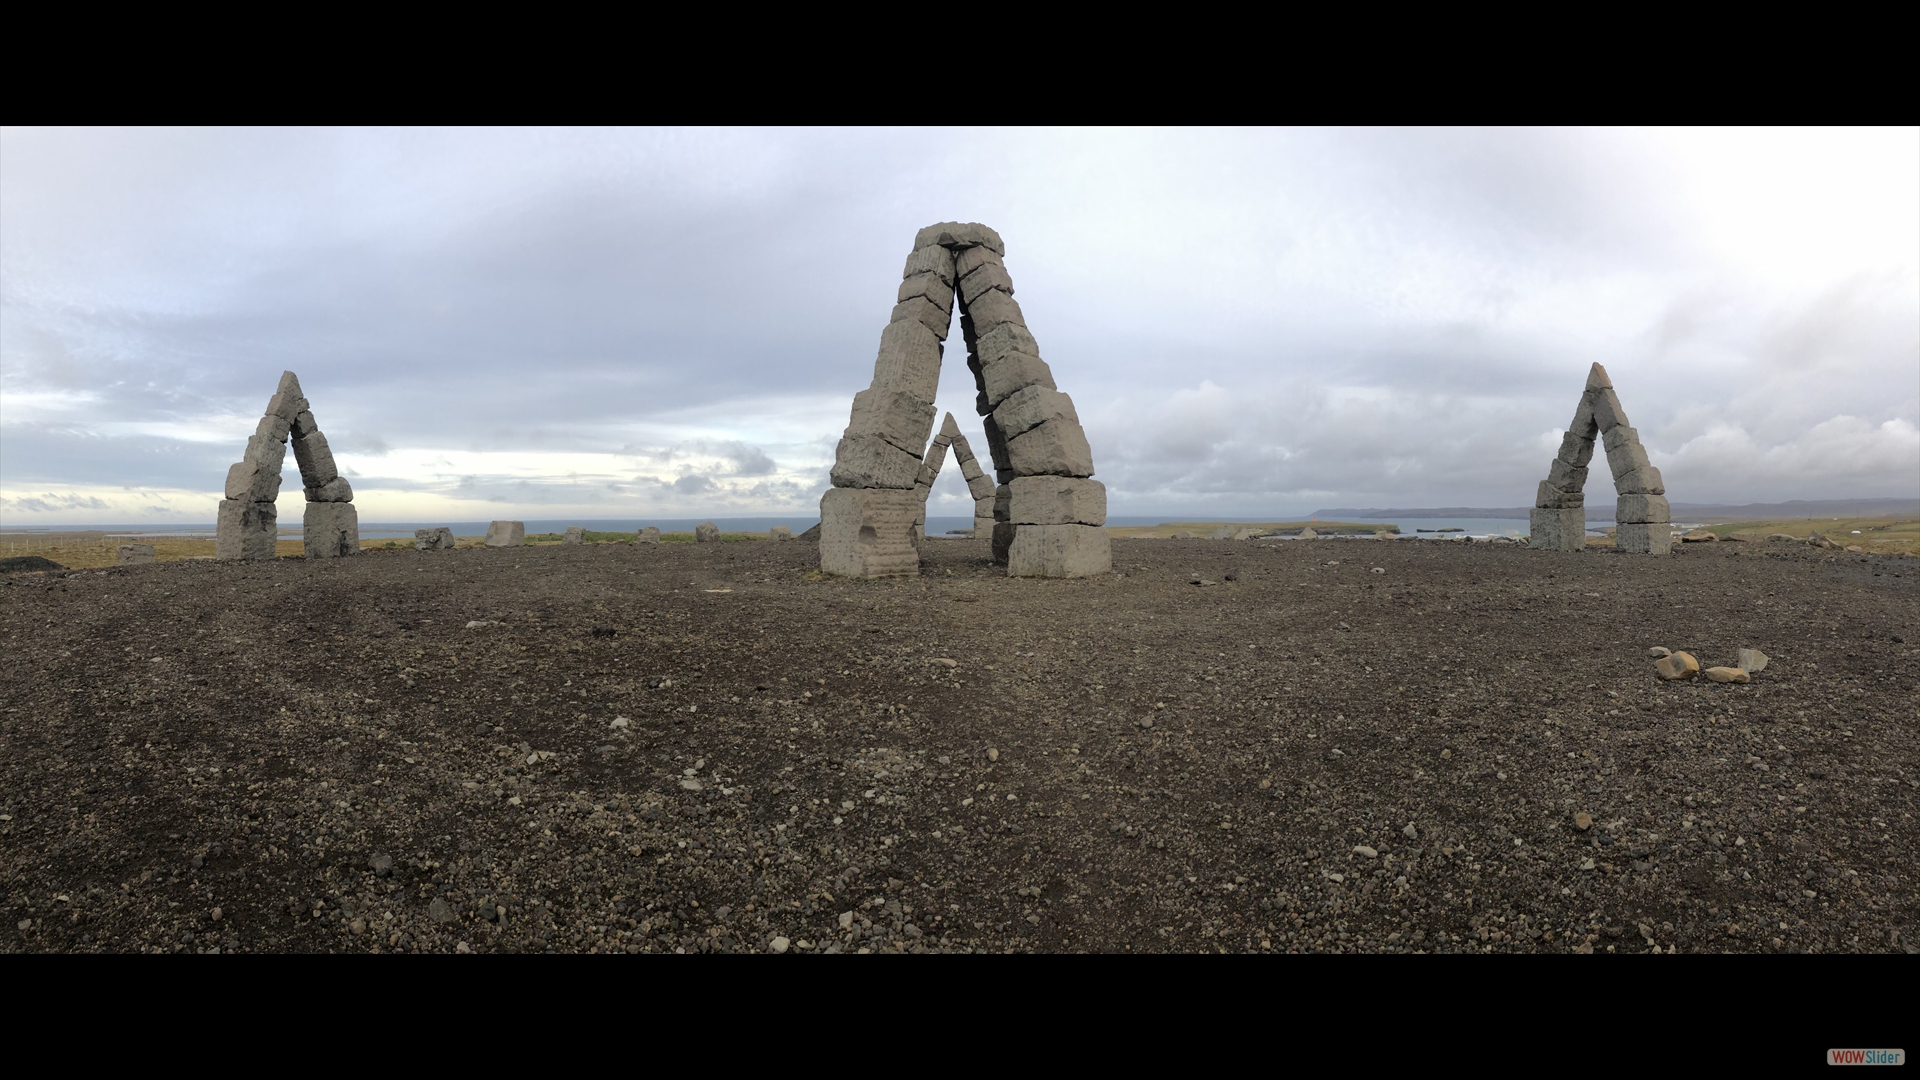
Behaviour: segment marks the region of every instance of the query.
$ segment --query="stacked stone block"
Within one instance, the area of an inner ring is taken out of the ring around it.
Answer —
[[[996,231],[978,224],[943,223],[921,230],[905,266],[897,305],[882,339],[872,387],[855,397],[852,418],[837,451],[833,485],[822,501],[822,567],[829,572],[860,576],[915,572],[919,562],[912,545],[923,535],[925,492],[949,448],[954,450],[976,501],[976,536],[984,535],[990,504],[994,558],[1013,576],[1082,576],[1111,568],[1104,530],[1104,486],[1094,482],[1090,448],[1069,398],[1060,393],[1023,318],[1004,261],[1004,245]],[[950,418],[925,452],[943,346],[957,307],[994,471],[991,484]],[[1027,520],[1016,520],[1013,481],[1045,477],[1018,506]],[[902,490],[918,495],[904,502],[886,493]]]
[[[1601,442],[1617,494],[1615,549],[1636,553],[1666,554],[1670,549],[1670,512],[1660,471],[1651,464],[1634,428],[1630,426],[1606,370],[1596,362],[1592,366],[1579,407],[1546,479],[1539,486],[1531,519],[1530,547],[1553,550],[1581,551],[1585,542],[1584,489],[1597,441]]]
[[[359,550],[357,515],[348,481],[340,476],[324,434],[318,428],[294,372],[285,371],[248,445],[243,460],[230,468],[216,523],[216,558],[260,560],[273,558],[277,533],[277,500],[286,452],[291,444],[307,501],[303,522],[305,555],[311,559],[352,555]]]

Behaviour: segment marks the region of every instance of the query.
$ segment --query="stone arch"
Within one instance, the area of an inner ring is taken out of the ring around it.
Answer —
[[[1104,485],[1095,480],[1091,451],[1069,396],[1060,392],[1026,324],[1004,263],[1004,246],[998,232],[977,223],[943,223],[920,230],[907,259],[892,315],[882,337],[871,386],[856,395],[821,507],[821,566],[825,572],[863,578],[918,572],[917,530],[922,523],[926,487],[952,439],[928,443],[944,345],[957,309],[994,471],[992,547],[995,562],[1006,566],[1009,576],[1075,577],[1104,572],[1111,567]],[[976,498],[976,522],[981,521],[982,487],[970,482]]]
[[[277,535],[277,500],[286,451],[290,440],[307,500],[303,521],[305,555],[310,558],[334,557],[358,553],[358,525],[349,482],[340,477],[325,436],[319,430],[294,372],[285,371],[241,460],[230,468],[218,512],[216,534],[216,558],[232,560],[261,560],[274,558]]]
[[[1594,362],[1573,421],[1547,477],[1537,488],[1536,506],[1530,513],[1530,547],[1551,550],[1582,550],[1585,542],[1584,488],[1596,438],[1602,442],[1617,494],[1615,542],[1618,550],[1636,553],[1667,554],[1671,549],[1670,509],[1660,471],[1652,466],[1634,428],[1629,423],[1608,375],[1601,365]]]

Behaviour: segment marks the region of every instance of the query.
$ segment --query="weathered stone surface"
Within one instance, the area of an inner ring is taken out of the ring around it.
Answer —
[[[277,538],[277,508],[273,502],[252,502],[228,499],[218,505],[216,529],[216,558],[226,560],[269,560],[274,558]]]
[[[353,496],[349,482],[343,477],[337,477],[318,487],[309,487],[303,489],[307,502],[350,502]]]
[[[1752,680],[1749,672],[1737,667],[1716,666],[1704,669],[1701,673],[1709,680],[1716,683],[1748,683]]]
[[[957,288],[959,295],[968,306],[970,312],[977,306],[983,294],[990,290],[999,290],[1011,298],[1014,294],[1014,287],[1003,265],[996,261],[982,263],[960,278]]]
[[[415,548],[422,551],[451,550],[456,546],[455,537],[449,527],[429,527],[415,530]]]
[[[944,444],[950,446],[957,442],[964,446],[965,440],[952,413],[948,411],[944,416],[939,432],[936,438]]]
[[[288,439],[291,427],[288,421],[276,415],[267,414],[259,421],[253,438],[283,443]]]
[[[1008,439],[1016,438],[1043,423],[1054,420],[1066,420],[1077,426],[1079,419],[1069,395],[1036,383],[1007,395],[994,410],[993,418]]]
[[[695,541],[702,543],[715,543],[720,541],[720,530],[712,521],[704,521],[695,526]]]
[[[996,487],[993,497],[992,514],[996,521],[1010,521],[1011,503],[1011,487],[1005,483]]]
[[[936,478],[943,467],[951,445],[936,436],[935,440],[929,444],[923,462],[923,471],[931,478]]]
[[[1076,578],[1106,573],[1112,569],[1109,537],[1101,527],[1078,524],[1019,524],[1013,526],[1015,531],[1007,555],[1008,576],[1016,577]]]
[[[1001,267],[1004,273],[1004,264],[1002,256],[990,248],[982,246],[961,250],[955,253],[954,269],[956,283],[983,267],[989,264]]]
[[[1605,450],[1609,455],[1621,447],[1629,445],[1638,445],[1640,441],[1636,429],[1628,426],[1620,426],[1604,432],[1602,436],[1602,442]]]
[[[1057,390],[1049,365],[1036,356],[1016,352],[1003,354],[982,364],[982,372],[987,400],[995,411],[1008,397],[1021,390],[1035,386],[1050,390]]]
[[[936,244],[917,247],[910,253],[903,269],[903,280],[917,274],[928,273],[936,275],[950,286],[957,279],[954,252]]]
[[[896,304],[890,315],[890,322],[915,321],[923,325],[940,340],[944,341],[948,334],[951,320],[950,313],[921,295]]]
[[[1540,550],[1579,551],[1585,548],[1585,510],[1580,508],[1553,509],[1549,508],[1535,508],[1530,513],[1530,528],[1529,547]]]
[[[1630,441],[1608,449],[1607,456],[1609,470],[1616,481],[1624,474],[1651,467],[1644,446],[1635,441]]]
[[[506,547],[521,546],[524,542],[525,531],[523,521],[495,520],[489,526],[484,541],[486,547]]]
[[[976,464],[975,469],[975,475],[966,478],[969,494],[977,501],[985,499],[990,502],[993,498],[997,487],[994,479],[980,472]]]
[[[1006,249],[997,231],[978,223],[944,222],[921,229],[916,236],[915,245],[916,249],[929,245],[936,244],[949,248],[964,248],[983,245],[1002,257]]]
[[[1629,421],[1615,392],[1611,387],[1590,391],[1587,395],[1592,402],[1595,423],[1602,434],[1606,433],[1616,427],[1628,425]]]
[[[1579,438],[1592,442],[1598,438],[1600,433],[1594,410],[1593,400],[1591,394],[1583,394],[1577,407],[1575,415],[1569,427],[1569,432]]]
[[[769,538],[774,541],[779,542],[787,541],[792,539],[792,534],[790,528],[784,525],[776,525],[769,530]]]
[[[976,299],[964,302],[966,311],[978,333],[984,335],[999,325],[1015,324],[1025,327],[1024,316],[1017,301],[1006,293],[996,289],[983,292]]]
[[[1004,566],[1008,564],[1010,549],[1016,534],[1017,527],[1010,522],[996,519],[991,530],[991,553],[994,564]]]
[[[325,435],[317,430],[305,437],[293,437],[290,441],[304,485],[317,487],[337,477],[338,472]]]
[[[855,395],[845,437],[876,436],[918,458],[926,445],[936,411],[933,404],[908,392],[891,388],[877,387],[861,391]]]
[[[357,554],[359,550],[357,511],[352,504],[340,502],[311,502],[306,505],[303,517],[303,543],[305,556],[310,559],[341,557]]]
[[[1050,475],[1088,477],[1094,475],[1091,451],[1080,424],[1062,418],[1043,423],[1007,442],[1009,465],[1015,476]]]
[[[117,545],[117,561],[119,565],[131,565],[155,562],[155,550],[153,545],[135,543]]]
[[[310,405],[304,397],[297,395],[290,396],[277,392],[270,400],[265,411],[267,415],[275,416],[292,424],[303,413],[307,413]]]
[[[1655,661],[1656,671],[1661,678],[1668,680],[1680,680],[1692,678],[1699,673],[1700,665],[1692,655],[1683,651],[1676,651]]]
[[[1584,506],[1584,495],[1582,491],[1566,492],[1555,487],[1548,481],[1542,481],[1538,487],[1536,497],[1536,507],[1557,509],[1580,508]]]
[[[224,493],[226,499],[244,502],[271,502],[276,499],[281,485],[281,472],[252,461],[242,461],[231,466],[225,482]]]
[[[242,460],[260,464],[263,468],[277,472],[282,469],[287,449],[287,444],[267,436],[254,435],[249,438]]]
[[[920,508],[912,490],[832,488],[822,496],[820,534],[821,568],[824,572],[841,576],[863,578],[916,574],[919,567],[919,556],[913,545],[913,527]]]
[[[995,467],[995,475],[996,483],[1003,484],[1012,478],[1007,441],[993,417],[989,415],[982,418],[983,431],[987,438],[991,459]]]
[[[867,488],[912,489],[922,463],[918,457],[874,435],[860,435],[841,439],[836,451],[836,459],[830,475],[833,486],[840,488]]]
[[[889,323],[883,331],[871,385],[902,391],[922,400],[933,401],[936,395],[942,353],[941,340],[920,321],[911,319]]]
[[[303,410],[292,419],[289,430],[292,436],[305,436],[319,430],[311,411]]]
[[[1670,521],[1670,506],[1665,496],[1642,494],[1628,494],[1617,496],[1615,519],[1617,523],[1666,523]]]
[[[1587,478],[1588,468],[1571,465],[1557,458],[1551,462],[1547,483],[1553,487],[1566,492],[1582,491]]]
[[[585,530],[583,526],[569,526],[565,531],[562,541],[563,544],[584,544]]]
[[[1591,365],[1588,379],[1585,385],[1587,390],[1604,389],[1609,389],[1613,388],[1609,375],[1601,364],[1596,362]]]
[[[1106,492],[1103,484],[1098,481],[1050,475],[1017,477],[1009,483],[1009,519],[1016,524],[1079,524],[1097,526],[1104,525],[1106,517]]]
[[[977,503],[973,521],[973,536],[977,539],[991,539],[995,523],[989,511],[986,515],[980,514]]]
[[[936,475],[929,465],[923,463],[917,475],[915,489],[930,489]]]
[[[1737,658],[1737,666],[1745,671],[1757,673],[1765,669],[1769,661],[1768,656],[1759,650],[1748,648],[1738,649]]]
[[[1572,466],[1579,467],[1587,466],[1593,455],[1595,447],[1593,439],[1583,438],[1570,431],[1563,435],[1563,440],[1557,455],[1558,459]]]
[[[921,298],[932,304],[948,317],[948,326],[955,295],[955,290],[951,280],[930,272],[913,275],[903,280],[897,292],[897,302],[904,303],[916,298]],[[946,326],[942,326],[941,332],[946,333]]]
[[[1017,353],[1037,358],[1042,354],[1030,331],[1023,324],[1005,323],[983,330],[974,350],[980,363],[984,365],[992,362],[1000,357]]]
[[[1615,548],[1619,551],[1640,554],[1667,554],[1671,552],[1671,527],[1667,522],[1644,523],[1623,523],[1616,523],[1615,536]]]
[[[660,544],[660,530],[653,526],[648,526],[639,530],[636,535],[636,542],[646,544]]]
[[[1615,482],[1616,491],[1620,494],[1642,494],[1665,495],[1664,483],[1658,468],[1647,466],[1616,477]]]

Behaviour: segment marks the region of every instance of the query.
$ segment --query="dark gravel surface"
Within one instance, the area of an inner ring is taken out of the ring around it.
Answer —
[[[1666,558],[1533,552],[1505,545],[1360,540],[1307,542],[1115,541],[1116,575],[1081,581],[1009,581],[985,564],[984,543],[935,541],[921,578],[871,583],[819,578],[811,544],[740,543],[375,553],[329,562],[180,563],[0,577],[0,933],[8,951],[1580,951],[1914,951],[1920,560],[1836,554],[1787,545],[1697,544]],[[1658,682],[1648,647],[1688,649],[1708,667],[1756,646],[1772,661],[1749,685]]]

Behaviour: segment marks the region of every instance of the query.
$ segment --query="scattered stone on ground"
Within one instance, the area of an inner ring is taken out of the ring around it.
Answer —
[[[1765,669],[1769,659],[1766,654],[1757,649],[1749,648],[1740,648],[1737,655],[1737,667],[1752,673],[1756,673]]]
[[[705,543],[711,543],[720,541],[720,530],[712,521],[705,521],[697,524],[694,531],[696,542]]]
[[[1684,651],[1671,653],[1655,661],[1655,668],[1662,679],[1677,680],[1689,679],[1699,673],[1700,667],[1696,658]]]
[[[1702,673],[1710,680],[1716,683],[1747,683],[1751,681],[1751,676],[1747,670],[1736,667],[1715,666],[1704,669]]]
[[[1671,650],[1662,646],[1655,646],[1650,648],[1648,654],[1650,658],[1657,659],[1670,655]]]

